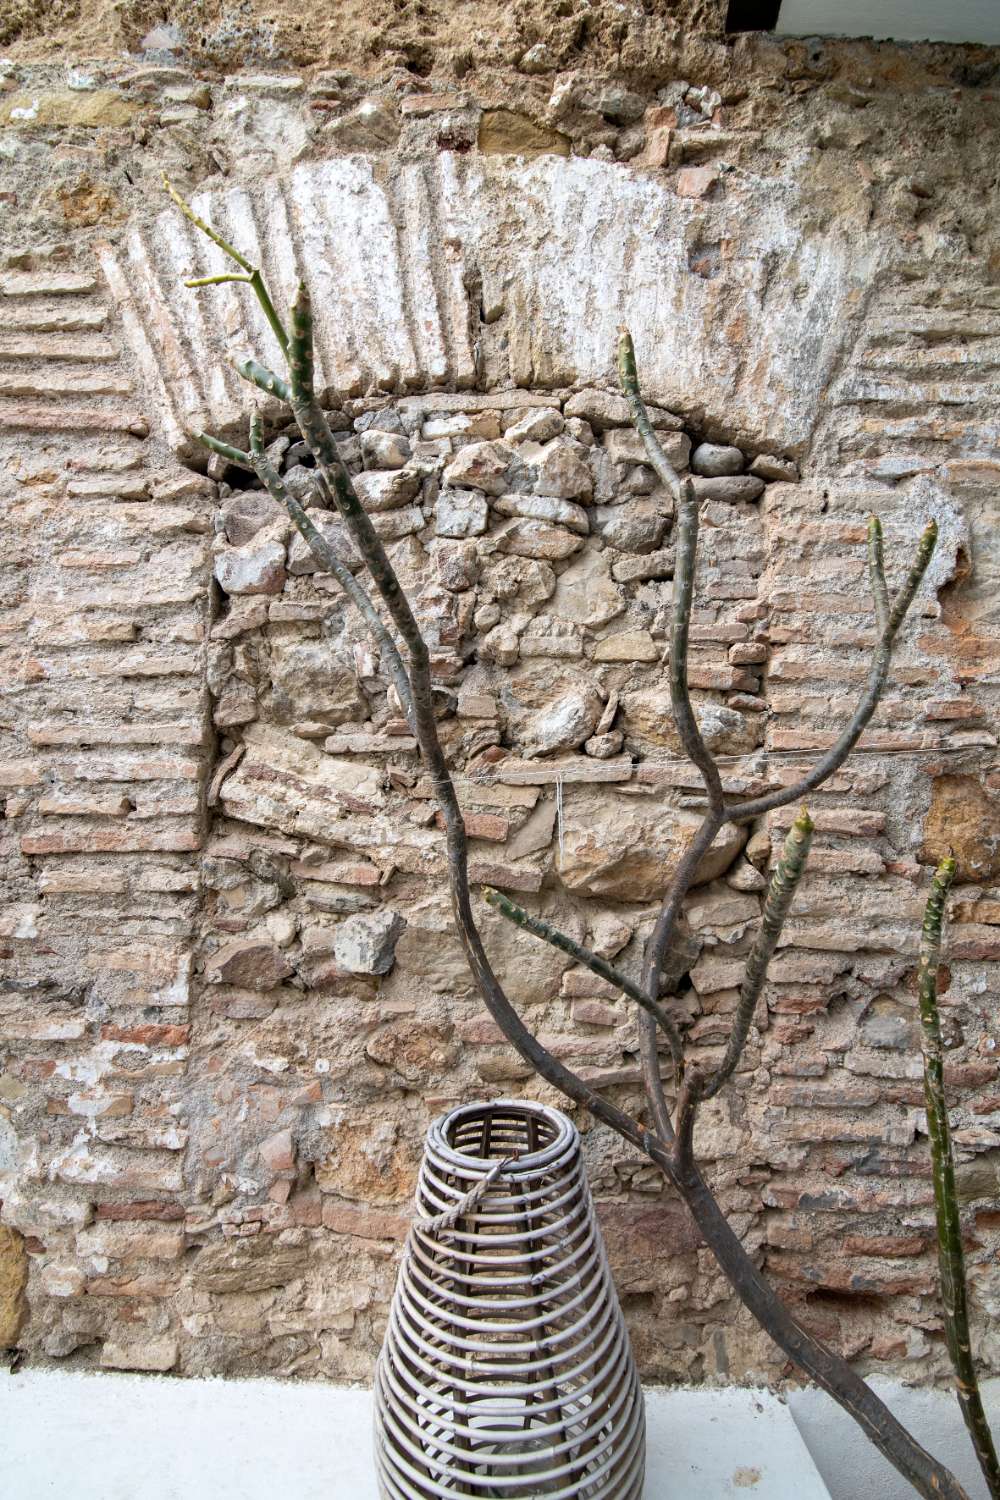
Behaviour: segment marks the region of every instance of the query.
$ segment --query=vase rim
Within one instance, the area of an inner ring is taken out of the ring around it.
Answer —
[[[428,1130],[427,1151],[455,1168],[476,1175],[487,1172],[501,1157],[499,1152],[487,1156],[458,1148],[452,1143],[459,1125],[484,1117],[510,1123],[520,1120],[543,1124],[552,1134],[534,1150],[517,1152],[505,1172],[519,1175],[546,1168],[555,1160],[578,1148],[580,1140],[576,1126],[562,1111],[536,1101],[521,1099],[500,1099],[466,1103],[456,1106],[436,1119]]]

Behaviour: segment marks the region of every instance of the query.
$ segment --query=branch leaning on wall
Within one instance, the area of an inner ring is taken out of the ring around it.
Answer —
[[[760,935],[750,956],[730,1041],[720,1066],[709,1075],[685,1066],[681,1036],[659,1001],[661,972],[683,902],[701,860],[725,822],[746,823],[771,809],[799,800],[843,763],[874,711],[886,680],[892,644],[932,554],[937,534],[933,522],[924,531],[910,575],[890,608],[885,584],[880,523],[871,521],[869,556],[880,634],[867,687],[848,726],[828,754],[797,785],[743,804],[725,802],[719,772],[701,737],[687,688],[687,644],[698,531],[697,505],[690,481],[681,482],[656,437],[641,399],[631,338],[623,331],[618,351],[622,384],[653,469],[678,499],[679,516],[670,656],[670,698],[684,750],[703,775],[709,807],[671,882],[646,953],[642,981],[638,985],[621,971],[493,891],[485,898],[521,928],[569,953],[617,986],[639,1008],[645,1089],[655,1131],[603,1097],[541,1044],[517,1013],[490,964],[473,911],[464,818],[436,728],[428,648],[381,541],[355,491],[313,388],[312,315],[308,289],[300,282],[291,309],[288,333],[258,273],[165,184],[186,216],[241,267],[240,279],[254,291],[287,359],[288,380],[248,358],[236,362],[238,373],[268,394],[286,399],[315,462],[319,483],[338,511],[401,643],[401,648],[368,589],[351,575],[348,584],[301,506],[295,504],[263,455],[259,418],[253,421],[248,452],[203,435],[202,442],[231,462],[256,472],[272,496],[283,506],[322,567],[337,576],[386,655],[387,666],[418,743],[443,820],[454,920],[471,971],[492,1019],[537,1074],[649,1157],[679,1193],[736,1294],[794,1365],[848,1411],[868,1437],[926,1500],[969,1500],[953,1475],[930,1456],[844,1360],[798,1324],[744,1248],[698,1169],[694,1154],[694,1128],[699,1102],[721,1088],[738,1064],[774,947],[805,864],[813,824],[804,810],[795,821],[771,881]],[[679,1094],[677,1119],[672,1117],[660,1076],[658,1041],[661,1033],[669,1050]]]

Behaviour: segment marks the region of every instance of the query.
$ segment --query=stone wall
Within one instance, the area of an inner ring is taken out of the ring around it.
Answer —
[[[666,878],[699,814],[698,776],[678,755],[662,664],[673,577],[672,512],[627,424],[613,373],[615,325],[630,322],[658,428],[704,502],[690,673],[701,723],[734,795],[794,781],[849,714],[874,638],[863,553],[867,514],[883,516],[893,583],[931,514],[943,539],[896,653],[892,684],[858,755],[812,799],[818,839],[738,1079],[703,1111],[698,1148],[733,1223],[807,1323],[868,1367],[932,1379],[943,1370],[912,977],[928,866],[951,846],[959,856],[943,993],[977,1319],[996,1308],[1000,766],[997,761],[1000,244],[996,237],[997,58],[979,50],[712,40],[700,46],[700,72],[566,70],[540,55],[509,72],[426,80],[392,58],[383,71],[191,72],[178,55],[2,65],[0,484],[5,511],[4,908],[0,923],[0,1338],[31,1356],[141,1369],[365,1378],[377,1350],[426,1123],[450,1103],[491,1094],[548,1097],[485,1016],[452,934],[435,806],[376,648],[251,476],[204,457],[197,430],[242,438],[254,397],[230,368],[235,350],[277,362],[271,333],[243,288],[186,292],[181,278],[223,265],[161,196],[161,168],[265,271],[281,303],[304,273],[318,303],[318,371],[341,448],[414,601],[431,645],[442,732],[467,816],[474,872],[635,970]],[[681,1209],[643,1160],[582,1118],[590,1172],[638,1355],[650,1378],[781,1377],[774,1351],[738,1308]],[[698,1056],[721,1045],[784,812],[717,848],[688,900],[668,1000]],[[640,1105],[634,1022],[621,998],[558,954],[515,933],[482,907],[488,946],[513,999],[554,1052],[625,1104]],[[273,455],[344,559],[352,557],[280,406],[264,404]]]

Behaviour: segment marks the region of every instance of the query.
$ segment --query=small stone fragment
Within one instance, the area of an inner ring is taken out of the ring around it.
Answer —
[[[623,734],[619,731],[613,731],[594,736],[586,741],[583,748],[585,754],[597,759],[609,759],[620,753],[624,740]]]
[[[764,481],[751,475],[733,475],[716,477],[696,477],[692,480],[696,499],[700,502],[708,500],[724,501],[730,503],[751,502],[757,499],[764,490]]]
[[[514,523],[499,539],[500,550],[510,554],[531,559],[561,560],[570,556],[583,546],[585,540],[564,528],[533,520],[521,520]]]
[[[745,858],[741,857],[727,874],[725,878],[728,884],[738,891],[745,892],[756,892],[766,888],[767,882],[764,876]]]
[[[499,497],[493,501],[493,508],[501,515],[541,520],[565,526],[585,536],[590,533],[590,523],[587,511],[581,506],[566,500],[554,498],[547,494],[527,495],[513,493]]]
[[[611,570],[612,577],[616,582],[625,583],[672,579],[675,566],[675,551],[673,547],[662,549],[658,549],[644,555],[624,556],[618,558],[613,562]]]
[[[507,488],[507,471],[515,457],[514,451],[507,444],[500,442],[478,442],[468,444],[460,450],[445,469],[443,478],[446,485],[459,488],[477,489],[487,494],[500,496]]]
[[[443,546],[438,549],[436,559],[438,577],[443,587],[452,592],[462,592],[473,587],[479,576],[479,558],[474,544],[451,547]]]
[[[526,413],[505,430],[504,438],[507,443],[531,442],[544,443],[560,435],[564,429],[564,419],[560,412],[554,408],[530,408]]]
[[[520,650],[517,633],[507,625],[497,624],[483,638],[480,644],[480,656],[483,661],[496,663],[501,666],[512,666],[517,662]]]
[[[528,718],[518,734],[526,754],[539,756],[564,751],[575,751],[592,734],[601,714],[603,703],[595,688],[581,684],[561,694]]]
[[[205,978],[208,983],[234,985],[257,991],[272,989],[293,973],[293,969],[281,952],[270,942],[241,938],[224,945],[205,964]]]
[[[220,508],[220,514],[226,539],[233,546],[243,546],[259,532],[276,521],[287,519],[284,510],[263,490],[239,491],[225,500]]]
[[[530,158],[543,154],[570,155],[571,145],[569,137],[557,131],[536,124],[524,115],[503,108],[484,110],[481,119],[478,138],[478,150],[484,154],[512,154]]]
[[[749,472],[753,476],[769,481],[796,482],[800,478],[797,464],[792,460],[769,455],[758,455],[750,465]]]
[[[397,509],[406,505],[416,497],[420,487],[420,475],[404,469],[386,471],[374,470],[357,475],[353,481],[355,489],[366,511],[370,514],[379,513]]]
[[[272,1174],[293,1173],[295,1169],[295,1149],[291,1128],[285,1128],[266,1138],[261,1144],[259,1151],[260,1160]]]
[[[222,589],[228,594],[276,594],[281,592],[285,581],[285,545],[274,538],[253,539],[243,546],[223,550],[215,559],[214,574]]]
[[[594,512],[595,525],[606,543],[620,551],[644,554],[656,551],[663,537],[668,523],[655,502],[647,499],[637,499],[618,506],[601,507]]]
[[[661,651],[647,630],[631,630],[607,637],[597,642],[594,652],[594,660],[605,662],[651,662],[659,660]]]
[[[714,477],[737,475],[742,473],[745,461],[742,452],[735,446],[704,442],[697,446],[692,453],[690,464],[693,473],[703,476]]]
[[[571,440],[556,438],[548,444],[537,457],[537,479],[534,486],[536,494],[570,500],[590,498],[593,487],[593,481],[589,466]]]
[[[439,493],[435,515],[437,534],[442,537],[460,539],[483,535],[488,527],[489,508],[485,495],[476,490],[444,489]]]
[[[334,956],[338,965],[350,974],[386,975],[394,965],[396,944],[407,924],[398,912],[385,908],[369,914],[359,914],[345,919],[337,929],[334,941]]]
[[[361,452],[367,468],[381,470],[395,470],[403,468],[411,456],[411,445],[407,438],[401,434],[385,432],[377,430],[368,430],[361,433],[360,440]]]
[[[644,442],[638,432],[630,429],[612,429],[605,434],[604,444],[605,450],[614,463],[643,464],[649,462]],[[678,472],[687,468],[691,450],[690,439],[683,432],[660,432],[658,437],[666,458]]]

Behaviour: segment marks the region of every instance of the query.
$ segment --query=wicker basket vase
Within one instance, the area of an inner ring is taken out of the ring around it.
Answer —
[[[417,1190],[417,1214],[406,1245],[375,1382],[376,1461],[382,1500],[427,1500],[460,1496],[589,1500],[640,1500],[644,1476],[645,1440],[642,1394],[581,1159],[579,1135],[570,1120],[554,1109],[520,1100],[461,1106],[435,1122],[429,1133]]]

